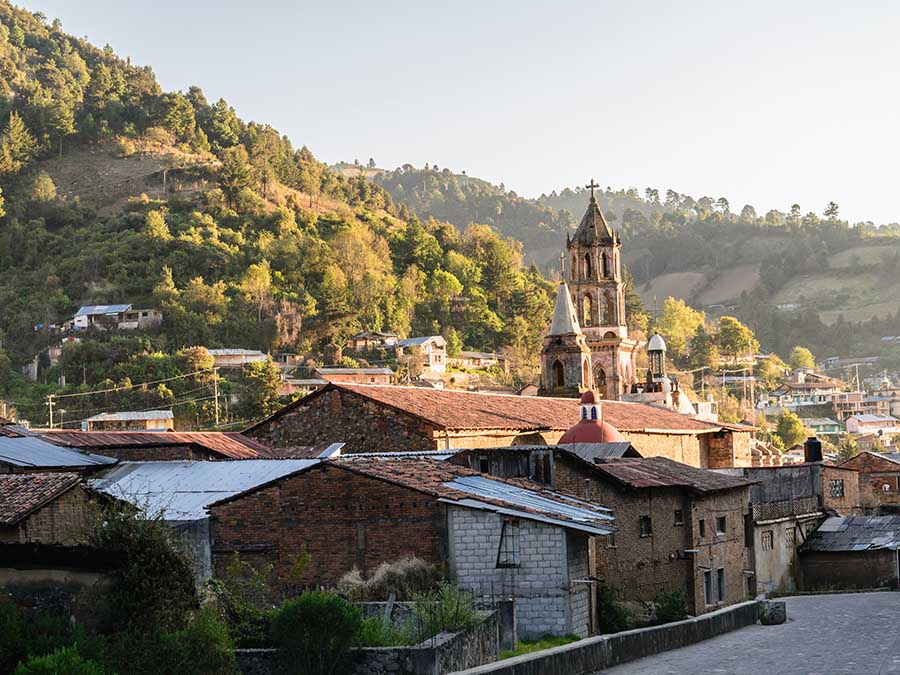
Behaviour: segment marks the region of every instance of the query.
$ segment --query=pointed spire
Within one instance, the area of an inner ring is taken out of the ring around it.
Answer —
[[[588,207],[575,234],[575,240],[584,245],[590,245],[601,242],[615,241],[616,237],[614,232],[605,219],[600,209],[594,191],[597,186],[593,180],[587,187],[591,189],[591,193]]]
[[[567,285],[564,280],[559,287],[550,328],[548,335],[558,336],[572,334],[581,335],[582,332],[579,326],[574,306]]]

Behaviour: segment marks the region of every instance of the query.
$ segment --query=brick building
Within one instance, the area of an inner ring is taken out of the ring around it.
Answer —
[[[98,453],[124,461],[209,460],[270,458],[275,456],[271,449],[253,439],[236,432],[103,432],[68,430],[49,430],[42,433],[42,439],[59,446]]]
[[[894,513],[900,510],[900,453],[881,453],[865,451],[838,466],[848,469],[853,469],[859,472],[859,484],[860,502],[864,515],[878,515],[888,512]]]
[[[335,584],[344,574],[356,568],[365,576],[382,563],[413,555],[440,567],[461,585],[480,594],[515,595],[519,636],[574,633],[582,636],[592,632],[591,585],[588,579],[589,537],[608,534],[614,529],[608,510],[543,490],[524,481],[510,482],[485,477],[467,468],[435,460],[358,457],[328,461],[210,505],[214,569],[221,575],[235,552],[252,564],[273,563],[277,589],[286,590],[299,586]],[[297,555],[310,556],[300,579],[291,576]]]
[[[24,473],[0,475],[0,544],[15,544],[75,545],[83,542],[90,513],[91,497],[81,484],[79,474],[58,472],[54,473]]]
[[[272,448],[335,442],[345,442],[344,453],[490,447],[518,444],[555,444],[579,419],[579,404],[569,398],[535,397],[404,387],[332,384],[289,405],[243,432]],[[603,420],[613,426],[644,456],[661,456],[698,467],[750,466],[752,427],[705,422],[670,411],[638,403],[604,401],[601,408]]]

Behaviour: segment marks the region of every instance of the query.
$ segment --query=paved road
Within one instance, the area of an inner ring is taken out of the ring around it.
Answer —
[[[863,593],[819,596],[802,596],[787,599],[788,622],[780,626],[751,626],[687,647],[663,653],[603,671],[603,675],[668,675],[673,674],[760,675],[823,675],[900,673],[900,593]]]

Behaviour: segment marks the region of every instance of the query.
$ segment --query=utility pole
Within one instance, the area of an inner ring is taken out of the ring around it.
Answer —
[[[214,378],[214,397],[215,405],[214,403],[215,415],[215,426],[218,427],[220,422],[219,402],[218,399],[219,395],[218,390],[218,368],[213,368]]]
[[[47,404],[49,409],[49,428],[52,429],[54,428],[54,420],[53,407],[54,403],[52,394],[48,394],[48,400]]]

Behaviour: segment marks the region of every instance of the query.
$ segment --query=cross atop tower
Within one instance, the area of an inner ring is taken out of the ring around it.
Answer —
[[[595,197],[594,190],[599,187],[599,185],[595,183],[594,179],[592,178],[589,184],[585,187],[590,189],[591,191],[591,200],[595,200]]]

